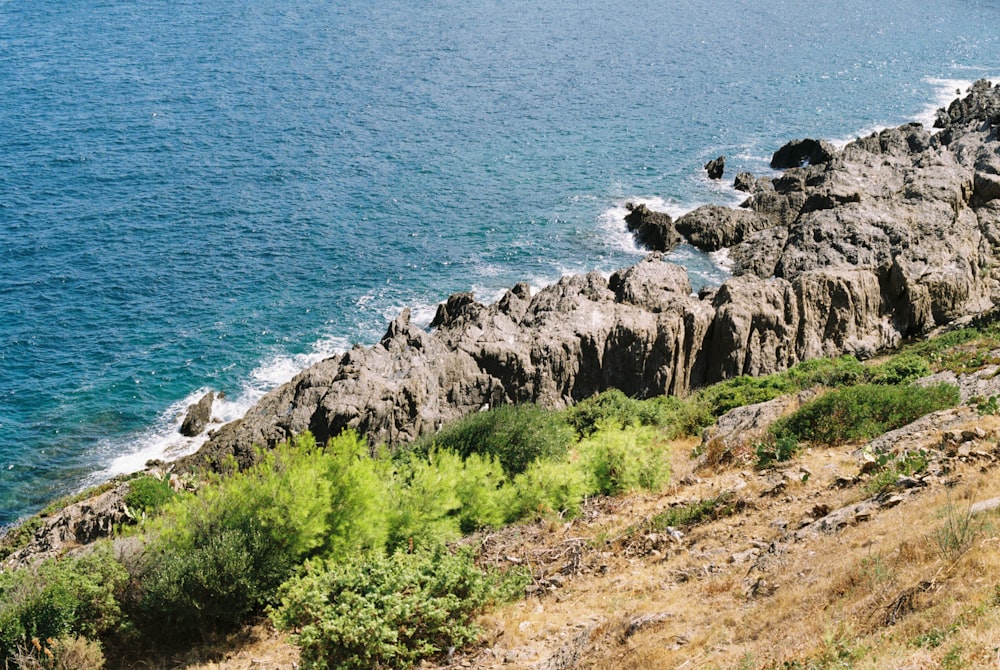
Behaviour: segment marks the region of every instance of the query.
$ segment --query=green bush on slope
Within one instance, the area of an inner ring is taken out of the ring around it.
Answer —
[[[924,387],[908,385],[894,386],[867,384],[842,388],[825,394],[775,423],[771,433],[779,440],[787,437],[816,444],[836,445],[858,439],[870,439],[897,428],[931,412],[954,406],[960,401],[958,388],[948,385]]]
[[[33,638],[45,641],[72,635],[96,639],[117,629],[124,621],[118,597],[128,581],[128,574],[112,555],[110,543],[104,542],[96,545],[87,553],[60,559],[47,559],[38,565],[0,573],[0,664],[10,661],[19,648],[28,649]]]
[[[254,610],[268,602],[279,585],[290,576],[295,567],[323,544],[327,530],[327,515],[330,508],[330,485],[314,462],[317,452],[311,436],[304,436],[264,454],[260,462],[250,470],[215,479],[196,494],[180,497],[168,504],[150,527],[150,539],[136,572],[141,583],[136,618],[150,636],[166,634],[175,639],[189,638],[233,627]]]
[[[527,581],[524,575],[511,573],[505,577],[477,569],[469,553],[452,554],[440,550],[413,554],[398,553],[391,556],[375,556],[343,562],[311,562],[301,574],[284,585],[280,592],[281,606],[272,611],[272,618],[280,629],[293,632],[301,651],[302,667],[307,670],[390,668],[408,668],[423,659],[466,644],[479,634],[472,619],[492,603],[508,599],[522,591]]]
[[[435,434],[426,436],[417,441],[412,449],[418,453],[427,454],[433,449],[453,451],[465,458],[473,454],[496,457],[510,477],[522,472],[534,461],[540,458],[558,458],[564,456],[573,440],[573,432],[559,413],[544,410],[536,405],[504,405],[485,411],[475,413],[445,426]]]

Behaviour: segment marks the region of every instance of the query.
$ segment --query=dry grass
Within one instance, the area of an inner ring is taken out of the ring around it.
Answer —
[[[542,580],[535,596],[501,610],[482,622],[489,634],[483,648],[462,660],[474,667],[556,668],[969,668],[996,667],[1000,656],[1000,520],[992,513],[975,517],[965,539],[948,550],[941,528],[961,528],[972,502],[1000,496],[1000,482],[994,460],[952,459],[946,462],[951,471],[880,509],[834,533],[795,532],[818,516],[865,499],[864,477],[852,486],[836,487],[836,480],[858,476],[861,464],[853,447],[807,450],[780,473],[727,470],[684,479],[693,472],[689,445],[674,445],[676,482],[664,495],[635,497],[595,507],[581,521],[546,527],[504,547],[504,556],[522,555],[537,575],[562,574],[555,584]],[[675,504],[714,497],[726,489],[750,503],[736,515],[691,527],[680,542],[652,544],[645,552],[627,552],[621,538],[628,530]],[[567,571],[563,556],[550,565],[544,559],[570,538],[581,548],[573,569]],[[906,447],[932,449],[940,435]],[[995,430],[996,417],[968,419]]]

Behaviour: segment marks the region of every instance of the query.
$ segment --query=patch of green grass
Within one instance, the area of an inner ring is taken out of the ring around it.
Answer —
[[[910,385],[890,386],[864,384],[835,390],[823,395],[776,422],[771,430],[777,440],[790,435],[798,441],[833,446],[861,439],[870,439],[907,424],[931,412],[955,406],[960,400],[958,388],[950,385],[923,387]]]

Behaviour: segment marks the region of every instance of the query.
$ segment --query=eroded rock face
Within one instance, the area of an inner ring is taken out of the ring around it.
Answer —
[[[379,345],[356,348],[315,365],[263,398],[244,418],[220,428],[190,463],[211,463],[231,453],[244,463],[252,459],[252,444],[271,445],[308,428],[322,441],[346,428],[356,429],[375,443],[404,443],[464,414],[497,404],[533,402],[559,408],[613,386],[635,396],[674,393],[741,374],[767,374],[812,357],[850,353],[865,357],[939,325],[986,309],[1000,292],[994,270],[1000,237],[1000,148],[996,128],[1000,89],[978,83],[968,98],[941,117],[945,130],[936,136],[914,123],[859,139],[838,152],[821,142],[789,150],[792,167],[775,179],[742,178],[749,197],[739,209],[703,208],[679,220],[676,228],[704,249],[729,248],[739,276],[694,297],[684,270],[655,255],[606,279],[597,274],[568,277],[532,296],[526,284],[517,285],[493,306],[477,303],[471,294],[456,294],[440,307],[429,332],[413,325],[406,310],[389,327]],[[632,206],[628,225],[646,244],[669,249],[679,237],[669,216]]]
[[[128,483],[123,483],[110,490],[68,506],[47,518],[27,546],[11,554],[4,562],[4,566],[12,568],[47,557],[58,555],[77,546],[89,544],[100,538],[109,537],[118,526],[128,519],[125,501],[129,488]]]

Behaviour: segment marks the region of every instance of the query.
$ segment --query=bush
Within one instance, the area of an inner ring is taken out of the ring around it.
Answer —
[[[755,451],[757,460],[756,467],[761,468],[768,468],[772,463],[790,460],[800,449],[798,441],[792,434],[783,434],[779,435],[769,434],[763,441],[755,445]]]
[[[819,358],[801,362],[785,373],[789,381],[798,389],[804,389],[816,386],[821,386],[834,388],[854,385],[862,382],[866,376],[866,367],[853,356],[847,355],[836,358]]]
[[[159,509],[174,497],[175,493],[171,486],[167,477],[160,478],[149,475],[142,475],[129,481],[129,489],[124,501],[128,509],[135,518],[140,518]]]
[[[598,429],[599,425],[611,421],[626,426],[642,424],[641,413],[642,401],[630,397],[618,389],[610,389],[601,393],[585,399],[566,410],[566,420],[576,431],[579,436],[586,437],[592,434]]]
[[[820,444],[835,445],[858,439],[869,439],[902,426],[931,412],[954,406],[960,401],[957,387],[943,384],[929,387],[909,386],[860,385],[832,391],[801,407],[794,413],[781,419],[772,426],[772,433],[778,440],[790,438]]]
[[[582,469],[571,464],[540,460],[535,462],[526,470],[515,478],[513,486],[508,489],[511,497],[507,503],[508,521],[543,518],[554,514],[572,516],[578,514],[583,499],[590,490],[585,473]]]
[[[47,560],[36,566],[0,573],[0,660],[10,660],[17,651],[30,649],[32,639],[45,640],[78,635],[94,638],[113,632],[122,624],[123,618],[118,599],[128,579],[126,571],[112,556],[110,543],[97,543],[92,550],[78,556]]]
[[[669,452],[662,443],[656,440],[654,431],[647,427],[626,427],[605,427],[591,437],[581,441],[577,448],[582,466],[591,479],[590,492],[608,495],[616,495],[629,491],[641,489],[659,491],[670,477],[670,461]]]
[[[930,374],[931,370],[927,362],[922,358],[913,354],[902,354],[892,358],[884,363],[869,369],[868,374],[869,381],[874,384],[893,385],[905,384]]]
[[[574,437],[573,432],[560,413],[547,411],[535,405],[504,405],[488,411],[475,413],[446,426],[438,433],[421,438],[413,447],[417,453],[428,454],[435,446],[440,450],[449,450],[457,453],[464,458],[474,454],[497,457],[508,476],[514,476],[522,472],[534,461],[541,458],[560,458],[565,455]]]
[[[384,455],[372,458],[366,441],[353,431],[345,431],[328,443],[325,458],[322,462],[323,476],[329,485],[330,502],[325,525],[327,530],[322,552],[326,556],[336,558],[359,552],[383,551],[389,538],[390,510],[387,504],[392,483],[392,465]]]
[[[161,515],[154,520],[149,544],[137,570],[141,586],[136,613],[138,621],[152,637],[167,634],[174,641],[231,628],[269,601],[275,591],[301,561],[319,549],[326,537],[328,513],[331,507],[330,482],[325,479],[321,458],[310,435],[304,435],[262,455],[258,463],[247,471],[216,479],[201,488],[196,496],[180,496],[163,508]]]
[[[301,650],[302,667],[307,670],[390,668],[408,668],[423,659],[434,657],[453,647],[460,647],[479,635],[472,619],[494,602],[508,598],[524,588],[525,580],[514,573],[506,580],[494,573],[484,573],[477,569],[469,553],[453,555],[443,551],[433,553],[401,554],[344,562],[317,562],[308,564],[303,574],[292,579],[281,588],[281,606],[271,613],[276,627],[291,632]]]
[[[793,391],[792,386],[788,379],[781,375],[771,375],[762,377],[741,376],[716,384],[705,389],[699,394],[701,401],[708,405],[708,410],[713,417],[718,417],[735,408],[767,401]]]

